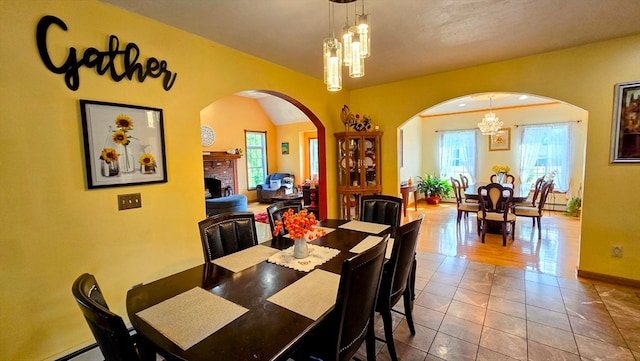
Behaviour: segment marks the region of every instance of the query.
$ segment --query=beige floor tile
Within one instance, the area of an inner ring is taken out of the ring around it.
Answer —
[[[485,281],[481,280],[477,280],[467,279],[463,278],[460,283],[458,287],[489,295],[491,291],[492,286],[492,282]]]
[[[432,329],[436,331],[439,327],[445,314],[441,312],[435,311],[415,304],[412,312],[414,324],[418,324]]]
[[[562,299],[562,294],[561,296],[560,288],[556,286],[552,286],[540,283],[530,281],[526,281],[526,289],[527,295],[532,294],[543,297],[551,298]]]
[[[526,320],[516,317],[507,315],[496,311],[488,310],[485,319],[484,325],[504,332],[516,335],[521,337],[526,338],[527,335],[526,330]]]
[[[488,305],[488,309],[502,313],[507,315],[516,317],[524,319],[526,318],[526,305],[523,303],[508,300],[498,297],[490,296]]]
[[[497,297],[512,301],[523,303],[525,302],[525,294],[524,290],[522,290],[501,286],[493,284],[491,292],[491,296]]]
[[[467,268],[467,269],[463,275],[462,280],[472,280],[479,281],[492,282],[494,277],[494,271],[489,271],[473,269]]]
[[[567,314],[563,312],[563,313],[556,312],[530,305],[526,305],[527,315],[527,320],[568,331],[571,331],[571,326]]]
[[[454,300],[466,303],[480,307],[486,308],[488,303],[489,295],[462,288],[458,288],[457,292],[455,293],[453,298]]]
[[[640,318],[634,317],[627,315],[623,314],[619,314],[615,312],[611,312],[610,315],[613,320],[618,328],[640,333]]]
[[[626,342],[628,347],[633,351],[635,351],[640,352],[640,332],[633,330],[623,329],[619,329],[620,333]],[[609,342],[611,343],[618,344],[614,342],[613,342]]]
[[[450,305],[447,314],[450,314],[456,317],[460,318],[480,324],[483,324],[486,311],[484,307],[475,306],[470,304],[461,302],[459,301],[453,300]]]
[[[449,361],[456,361],[475,360],[478,348],[478,344],[473,344],[448,335],[438,332],[428,353]]]
[[[575,335],[576,342],[581,356],[588,359],[597,360],[635,361],[632,352],[627,348],[600,341],[579,335]]]
[[[528,340],[534,341],[556,348],[575,354],[578,354],[578,350],[575,342],[573,333],[556,328],[544,325],[529,321],[527,321],[527,332]]]
[[[427,353],[437,333],[437,331],[421,325],[413,323],[416,331],[416,335],[411,335],[407,322],[403,320],[394,331],[394,339],[400,342],[416,348]]]
[[[476,344],[478,345],[482,329],[482,325],[447,314],[446,314],[438,331],[457,338]]]
[[[431,278],[431,281],[437,282],[439,283],[457,287],[460,282],[462,278],[463,273],[457,274],[444,273],[444,272],[439,271],[439,270],[435,272]]]
[[[595,287],[598,292],[603,300],[610,299],[614,299],[635,304],[636,306],[640,306],[640,292],[637,290],[627,289],[619,287],[614,286],[596,285]]]
[[[527,345],[525,339],[516,335],[505,332],[485,326],[484,325],[480,342],[480,346],[484,347],[488,349],[513,358],[517,360],[526,360],[527,356]]]
[[[553,311],[562,313],[566,312],[564,301],[560,298],[553,298],[527,293],[526,296],[526,304],[535,306]]]
[[[521,290],[525,290],[525,281],[522,277],[515,278],[517,277],[511,277],[507,275],[495,275],[493,282],[494,285],[506,287]]]
[[[442,296],[434,294],[427,292],[422,292],[415,300],[415,304],[429,308],[433,310],[445,313],[447,310],[452,300],[451,297]]]
[[[565,306],[567,313],[570,317],[578,317],[587,320],[601,323],[610,324],[614,324],[614,320],[607,310],[603,303],[597,302],[587,303],[569,302],[565,302]],[[618,327],[622,327],[619,324]]]
[[[440,283],[432,279],[427,284],[424,288],[423,291],[442,296],[449,297],[453,298],[453,296],[457,290],[456,286]]]
[[[525,280],[544,284],[558,287],[559,286],[557,278],[556,276],[541,273],[533,272],[526,272],[525,275]]]
[[[528,342],[528,361],[580,361],[580,357],[578,355],[574,354],[558,349],[530,340]]]
[[[609,324],[605,324],[582,319],[578,317],[569,317],[571,325],[574,334],[577,334],[602,341],[625,347],[628,346],[615,325]]]
[[[517,359],[515,359],[510,357],[488,349],[482,346],[480,346],[478,350],[478,354],[476,360],[477,361],[513,361]]]
[[[496,266],[496,270],[495,273],[496,275],[500,275],[517,278],[524,279],[525,274],[525,270],[508,267],[500,266]]]
[[[594,288],[586,288],[578,290],[560,288],[563,300],[566,302],[585,303],[602,302],[601,298],[597,292]]]
[[[396,342],[395,345],[396,350],[396,354],[399,359],[403,361],[422,361],[427,357],[427,352],[423,351],[400,342]],[[376,356],[376,361],[384,361],[391,360],[391,358],[387,347],[385,346]]]

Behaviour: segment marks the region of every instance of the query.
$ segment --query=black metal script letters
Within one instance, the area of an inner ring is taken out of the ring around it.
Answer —
[[[123,50],[119,49],[119,39],[114,35],[109,35],[108,50],[103,52],[91,47],[86,49],[81,58],[77,58],[76,48],[70,46],[67,59],[61,66],[56,66],[50,58],[47,47],[47,30],[53,23],[66,31],[67,27],[63,21],[55,16],[47,15],[42,18],[37,25],[36,36],[37,45],[40,56],[45,66],[55,74],[64,74],[65,81],[68,88],[74,91],[78,89],[80,84],[79,69],[83,66],[94,68],[99,75],[103,75],[108,72],[112,79],[117,82],[126,77],[130,80],[135,76],[139,82],[143,82],[147,76],[154,78],[163,77],[163,87],[167,92],[174,84],[177,74],[167,69],[167,61],[149,57],[144,65],[137,62],[141,51],[135,43],[128,43]],[[121,56],[123,72],[118,73],[115,62]]]

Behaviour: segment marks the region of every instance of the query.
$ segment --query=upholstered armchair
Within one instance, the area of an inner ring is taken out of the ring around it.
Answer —
[[[291,194],[293,191],[293,187],[295,183],[295,175],[288,173],[272,173],[267,176],[264,184],[260,184],[256,186],[257,197],[257,201],[261,203],[273,203],[272,197],[276,196],[283,196],[287,194]]]

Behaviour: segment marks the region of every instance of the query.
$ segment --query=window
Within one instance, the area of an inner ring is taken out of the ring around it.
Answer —
[[[255,189],[258,184],[262,184],[265,180],[267,175],[267,163],[266,140],[266,132],[245,131],[247,171],[247,179],[248,189],[251,190]]]
[[[461,131],[440,131],[439,149],[440,165],[440,176],[448,178],[451,177],[458,178],[460,174],[466,175],[472,183],[475,175],[476,151],[476,130],[463,130]]]
[[[536,179],[545,175],[547,180],[554,179],[554,189],[561,192],[567,191],[569,186],[569,161],[571,154],[571,148],[569,134],[569,124],[565,123],[553,124],[523,126],[521,153],[521,166],[520,173],[523,184],[534,184]]]
[[[309,170],[310,179],[318,179],[319,174],[318,157],[318,138],[309,138],[309,164],[310,172]]]

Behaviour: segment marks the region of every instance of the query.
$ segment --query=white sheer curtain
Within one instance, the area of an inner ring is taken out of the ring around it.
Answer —
[[[566,192],[569,188],[570,171],[569,164],[571,157],[571,141],[569,129],[570,123],[558,123],[556,124],[532,125],[523,126],[522,135],[520,171],[522,182],[530,183],[540,176],[545,175],[554,179],[554,189],[561,192]]]
[[[469,174],[471,180],[474,180],[476,159],[476,130],[459,130],[457,131],[440,131],[440,142],[439,151],[440,161],[439,168],[440,176],[448,178],[453,177],[457,178],[460,173]]]

